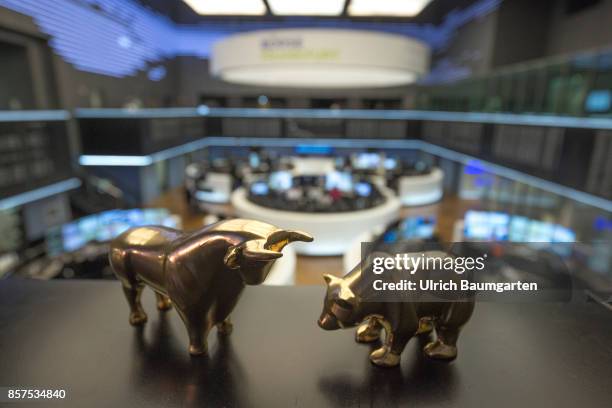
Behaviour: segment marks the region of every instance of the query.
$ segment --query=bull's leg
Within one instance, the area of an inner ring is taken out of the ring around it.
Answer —
[[[233,330],[233,325],[231,322],[229,317],[228,316],[225,320],[220,323],[217,324],[217,330],[219,335],[223,335],[226,336],[231,334]]]
[[[207,322],[197,320],[187,323],[188,328],[189,340],[190,343],[189,348],[189,353],[194,356],[203,355],[207,353],[207,341],[208,333]]]
[[[123,284],[123,290],[126,298],[130,307],[130,313],[129,320],[130,324],[134,326],[144,324],[147,320],[147,316],[142,307],[141,300],[141,296],[144,285],[137,283],[133,283],[129,285]]]
[[[157,306],[158,310],[163,311],[168,310],[173,306],[169,297],[163,294],[156,292],[155,291],[157,302]]]
[[[202,355],[207,353],[207,339],[210,326],[207,318],[201,311],[195,310],[193,311],[189,310],[185,310],[175,304],[177,312],[185,324],[188,332],[189,342],[189,353],[194,356]]]
[[[376,318],[371,318],[366,322],[359,326],[356,332],[356,341],[362,343],[366,343],[375,341],[379,339],[382,328],[382,326]]]

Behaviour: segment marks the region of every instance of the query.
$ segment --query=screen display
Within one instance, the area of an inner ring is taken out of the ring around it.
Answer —
[[[509,231],[509,240],[515,242],[523,242],[527,241],[528,232],[530,220],[528,218],[521,216],[513,216],[510,222]]]
[[[415,217],[410,217],[406,218],[400,222],[397,228],[387,231],[383,237],[383,241],[386,243],[394,243],[401,240],[424,239],[429,239],[433,237],[436,225],[436,218],[432,216],[417,216]]]
[[[367,197],[371,195],[372,191],[372,185],[368,183],[361,182],[355,184],[355,191],[357,195],[363,197]]]
[[[386,158],[384,161],[384,168],[387,170],[392,170],[396,168],[398,163],[397,159],[393,158]]]
[[[132,209],[128,210],[112,210],[93,215],[87,216],[63,225],[58,228],[48,229],[46,238],[47,250],[50,255],[56,255],[62,252],[69,252],[76,251],[92,241],[103,242],[111,240],[131,227],[147,225],[161,225],[173,228],[177,228],[177,220],[164,209]]]
[[[507,213],[495,212],[473,211],[466,211],[465,217],[464,234],[466,238],[477,240],[485,240],[504,241],[508,239],[508,233],[510,217]]]
[[[591,90],[585,99],[585,111],[593,113],[604,113],[610,111],[612,104],[612,92],[609,90],[602,89],[600,90]]]
[[[323,155],[327,156],[332,154],[333,150],[332,146],[326,145],[297,145],[295,149],[296,154],[303,155]]]
[[[570,229],[557,224],[532,219],[522,216],[510,216],[505,213],[477,211],[467,211],[465,218],[465,237],[469,239],[502,241],[507,240],[514,242],[537,242],[546,243],[575,242],[576,236],[574,232]]]
[[[249,156],[249,166],[252,168],[257,168],[259,167],[261,163],[259,155],[256,153],[250,153]]]
[[[292,174],[288,171],[279,171],[271,173],[269,180],[269,185],[271,189],[279,191],[284,191],[290,189],[292,186]]]
[[[561,226],[557,226],[554,230],[553,237],[553,242],[565,242],[572,243],[576,241],[576,235],[571,229]]]
[[[257,195],[262,196],[266,195],[269,193],[269,189],[268,185],[264,182],[256,182],[251,185],[251,186],[250,190],[253,195]]]
[[[534,220],[530,222],[526,241],[531,242],[552,242],[553,235],[554,229],[554,225],[550,223],[539,221]]]
[[[419,216],[417,217],[407,217],[400,225],[400,230],[401,234],[404,239],[412,239],[416,238],[421,239],[427,239],[433,237],[436,224],[436,220],[435,217],[425,217]]]
[[[377,153],[361,153],[356,156],[353,164],[355,168],[360,169],[374,169],[380,166],[381,159],[381,155]]]
[[[352,190],[353,188],[352,176],[350,172],[344,172],[334,171],[327,174],[325,181],[325,186],[326,190],[337,189],[341,191],[348,192]]]

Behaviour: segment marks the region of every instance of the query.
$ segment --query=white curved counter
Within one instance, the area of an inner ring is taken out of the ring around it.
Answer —
[[[398,182],[398,194],[403,206],[417,206],[435,203],[441,199],[443,195],[443,182],[444,174],[442,170],[436,167],[430,173],[422,175],[405,176],[401,176]]]
[[[302,230],[314,236],[314,242],[308,243],[296,243],[292,244],[298,254],[319,256],[342,255],[357,236],[378,226],[385,225],[398,218],[401,204],[393,192],[385,187],[377,186],[386,198],[385,203],[370,209],[336,213],[311,213],[276,210],[255,204],[249,201],[245,188],[239,188],[231,195],[231,201],[237,216],[264,221],[283,228],[289,229]]]

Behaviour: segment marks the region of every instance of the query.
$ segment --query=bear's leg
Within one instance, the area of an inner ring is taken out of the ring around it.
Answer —
[[[427,356],[434,359],[447,360],[452,360],[456,358],[457,354],[457,349],[456,345],[459,334],[460,328],[454,327],[441,326],[436,328],[437,337],[436,341],[428,343],[424,348],[424,351]]]
[[[157,301],[157,306],[158,310],[162,311],[169,310],[172,306],[171,299],[167,296],[157,292],[155,292]]]
[[[222,322],[217,324],[217,330],[219,335],[223,335],[226,336],[231,334],[233,330],[233,325],[231,322],[229,317],[228,317]]]
[[[356,332],[356,341],[362,343],[367,343],[375,341],[379,339],[382,328],[382,326],[376,318],[371,318],[366,322],[361,324],[358,328]]]
[[[383,346],[370,354],[370,359],[373,364],[383,367],[394,367],[400,364],[401,354],[407,343],[414,334],[417,328],[407,327],[409,325],[402,325],[398,326],[394,329],[392,324],[383,319],[377,319],[379,323],[385,330],[385,341]]]
[[[460,302],[450,303],[447,310],[444,311],[439,318],[435,320],[435,328],[437,335],[436,341],[427,344],[424,349],[425,354],[431,358],[443,360],[452,360],[456,358],[457,354],[457,342],[461,328],[468,322],[473,312],[475,305],[474,301],[466,302]]]
[[[432,320],[429,318],[421,318],[419,321],[419,325],[416,334],[428,334],[433,331],[434,327]]]
[[[133,283],[129,285],[123,284],[123,290],[126,298],[130,307],[129,323],[135,326],[143,324],[147,321],[147,316],[142,307],[141,300],[141,296],[144,286],[143,284]]]

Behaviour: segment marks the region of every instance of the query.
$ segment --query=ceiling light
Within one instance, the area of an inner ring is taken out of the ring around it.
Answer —
[[[182,0],[187,4],[197,13],[201,15],[264,15],[267,11],[266,7],[262,0]]]
[[[306,15],[329,16],[338,16],[344,11],[345,0],[267,0],[272,13],[276,15]]]
[[[348,14],[351,16],[377,16],[400,17],[413,17],[421,13],[421,11],[433,0],[351,0],[348,9]]]

